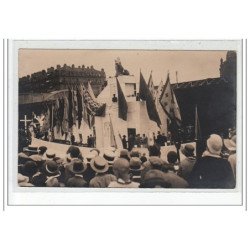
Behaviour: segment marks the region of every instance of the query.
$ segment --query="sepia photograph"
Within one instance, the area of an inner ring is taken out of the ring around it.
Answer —
[[[18,145],[16,173],[16,183],[18,187],[32,189],[41,188],[57,188],[100,189],[130,188],[138,192],[142,189],[178,189],[179,191],[199,189],[235,189],[237,185],[239,167],[236,160],[237,130],[237,55],[237,50],[209,50],[109,49],[60,49],[18,48]]]

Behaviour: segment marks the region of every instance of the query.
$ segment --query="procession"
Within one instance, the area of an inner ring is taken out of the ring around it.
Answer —
[[[125,69],[119,57],[114,60],[115,75],[107,77],[104,69],[97,70],[92,66],[59,65],[19,78],[19,110],[17,182],[19,187],[90,188],[171,188],[185,189],[189,188],[210,189],[232,189],[236,187],[236,134],[236,54],[229,50],[225,55],[225,59],[218,60],[218,67],[219,77],[179,82],[177,70],[173,76],[166,70],[166,79],[154,84],[154,71],[147,72],[148,80],[144,77],[145,72],[140,70],[132,74],[130,69]]]

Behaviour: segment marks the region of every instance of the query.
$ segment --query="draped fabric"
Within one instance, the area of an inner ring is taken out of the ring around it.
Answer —
[[[68,119],[67,117],[68,123],[68,128],[72,128],[73,124],[73,94],[71,89],[69,87],[68,96]]]
[[[139,95],[142,100],[146,101],[146,105],[148,114],[150,120],[155,121],[160,128],[161,123],[157,110],[155,104],[152,94],[149,89],[141,72],[140,73],[140,84]]]
[[[118,100],[118,117],[126,121],[127,119],[128,106],[123,92],[121,88],[120,84],[117,78],[116,79],[117,84]]]
[[[63,100],[64,106],[63,120],[62,125],[62,133],[64,133],[68,132],[69,127],[68,124],[68,116],[69,106],[68,108],[69,104],[68,99],[65,95]]]
[[[78,128],[80,128],[83,115],[82,112],[83,112],[82,99],[81,93],[78,87],[77,90],[77,105],[78,107],[77,112]]]

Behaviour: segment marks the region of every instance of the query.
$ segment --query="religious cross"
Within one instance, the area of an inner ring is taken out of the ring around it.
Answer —
[[[28,120],[26,114],[24,117],[24,120],[20,120],[20,122],[24,122],[25,126],[25,130],[27,131],[27,123],[32,121],[33,120]]]

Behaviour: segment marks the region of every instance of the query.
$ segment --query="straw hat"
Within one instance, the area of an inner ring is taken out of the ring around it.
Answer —
[[[224,140],[224,144],[226,148],[230,151],[235,151],[236,149],[236,135],[235,135],[229,140]]]
[[[116,156],[114,152],[109,150],[105,150],[103,154],[103,158],[107,161],[109,165],[112,165],[114,162]]]
[[[93,170],[98,173],[104,173],[108,171],[109,167],[108,163],[104,158],[100,156],[97,156],[91,160],[90,165]]]

